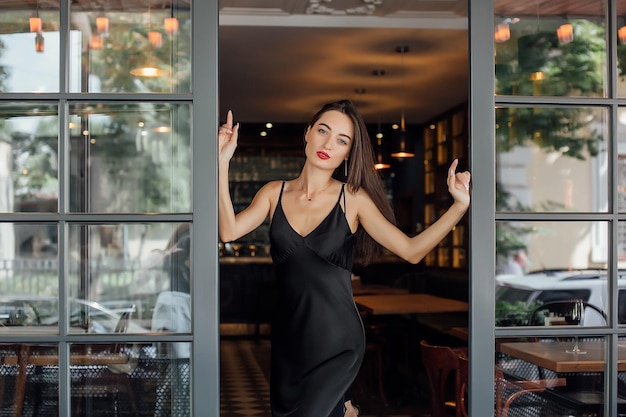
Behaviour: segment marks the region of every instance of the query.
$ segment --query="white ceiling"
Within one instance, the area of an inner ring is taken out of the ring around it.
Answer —
[[[222,120],[228,108],[232,109],[237,120],[247,122],[278,122],[305,123],[322,104],[342,98],[354,100],[368,123],[398,122],[403,110],[408,124],[424,122],[466,101],[468,96],[468,63],[467,0],[220,0],[219,62],[220,66],[220,111]],[[397,46],[408,46],[408,53],[396,53]],[[385,70],[382,76],[374,76],[374,70]]]

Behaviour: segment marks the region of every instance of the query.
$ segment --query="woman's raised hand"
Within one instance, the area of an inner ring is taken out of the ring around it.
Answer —
[[[457,173],[456,169],[458,165],[458,159],[455,159],[450,166],[447,179],[448,189],[455,202],[462,204],[466,207],[468,207],[470,202],[470,185],[471,175],[469,171],[466,171]]]
[[[225,162],[229,161],[233,156],[237,146],[239,123],[233,126],[233,116],[232,111],[228,110],[226,123],[221,125],[218,130],[219,154],[219,160]]]

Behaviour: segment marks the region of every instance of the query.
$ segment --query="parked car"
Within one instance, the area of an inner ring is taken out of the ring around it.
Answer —
[[[567,301],[579,299],[596,307],[600,312],[590,307],[586,308],[582,324],[587,326],[606,325],[606,322],[601,312],[608,313],[607,271],[602,269],[590,270],[546,270],[533,272],[522,276],[502,275],[496,277],[496,305],[498,310],[496,319],[500,321],[506,320],[505,316],[506,306],[512,310],[524,310],[528,312],[540,305],[556,301]],[[618,322],[626,324],[626,271],[620,271],[618,282]]]
[[[71,333],[112,333],[116,332],[135,333],[145,333],[151,331],[147,328],[142,326],[133,317],[137,309],[132,302],[115,301],[114,309],[94,301],[79,299],[71,299],[69,305],[70,329]],[[40,297],[17,295],[7,295],[0,297],[0,327],[5,326],[58,326],[59,320],[59,306],[57,297]]]

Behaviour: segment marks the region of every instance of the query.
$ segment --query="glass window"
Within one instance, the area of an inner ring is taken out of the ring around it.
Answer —
[[[190,291],[192,283],[191,270],[191,229],[188,223],[165,223],[131,224],[124,223],[100,225],[71,225],[69,248],[71,255],[69,273],[70,297],[70,323],[72,332],[107,333],[120,332],[120,325],[126,333],[146,333],[152,331],[176,333],[191,333],[191,310]]]
[[[39,332],[50,333],[57,333],[57,323],[53,318],[58,318],[58,232],[56,224],[50,223],[0,223],[0,332],[7,334]]]
[[[579,8],[568,13],[570,2],[566,0],[551,1],[549,5],[532,2],[520,3],[501,0],[494,0],[495,17],[494,39],[495,49],[495,94],[521,96],[605,96],[607,88],[606,64],[607,60],[605,1],[586,2],[584,8]]]
[[[59,1],[52,0],[44,2],[32,2],[26,3],[12,2],[13,7],[3,4],[0,16],[0,92],[59,92],[60,66]]]
[[[57,212],[59,187],[58,178],[58,139],[59,125],[56,105],[44,103],[0,103],[0,212],[8,213],[23,212]]]
[[[71,69],[70,80],[72,92],[117,93],[157,93],[190,92],[191,84],[191,22],[190,1],[174,1],[159,3],[158,7],[151,7],[150,3],[98,2],[72,2],[70,19],[72,27],[72,41],[70,45]]]
[[[606,361],[608,344],[605,338],[597,336],[577,336],[573,335],[556,338],[539,337],[514,339],[496,339],[495,391],[496,397],[496,408],[511,415],[523,415],[598,416],[603,415],[605,392],[604,374],[607,369]],[[623,351],[619,347],[619,358],[626,357],[626,346]],[[623,395],[623,388],[619,387],[618,394]]]
[[[496,211],[578,212],[607,212],[607,160],[606,139],[608,135],[608,122],[607,111],[601,108],[545,107],[502,107],[496,109]]]
[[[528,222],[498,221],[496,225],[496,321],[499,326],[509,326],[569,324],[567,309],[571,300],[581,299],[585,304],[583,325],[606,326],[609,307],[607,296],[607,281],[608,273],[606,269],[607,256],[606,223],[602,222],[565,221],[553,222]]]
[[[70,203],[72,212],[119,212],[166,213],[191,211],[191,105],[170,103],[145,103],[107,104],[82,103],[72,104],[70,108]]]

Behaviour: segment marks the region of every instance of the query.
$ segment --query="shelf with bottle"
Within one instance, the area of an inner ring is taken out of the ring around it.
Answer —
[[[457,157],[462,164],[466,162],[468,142],[467,115],[467,107],[464,105],[432,121],[424,127],[424,225],[428,227],[447,210],[452,201],[446,183],[449,164]],[[428,267],[467,269],[467,221],[465,217],[452,231],[449,235],[440,242],[435,249],[426,256],[424,262]],[[467,169],[462,166],[458,169]]]

